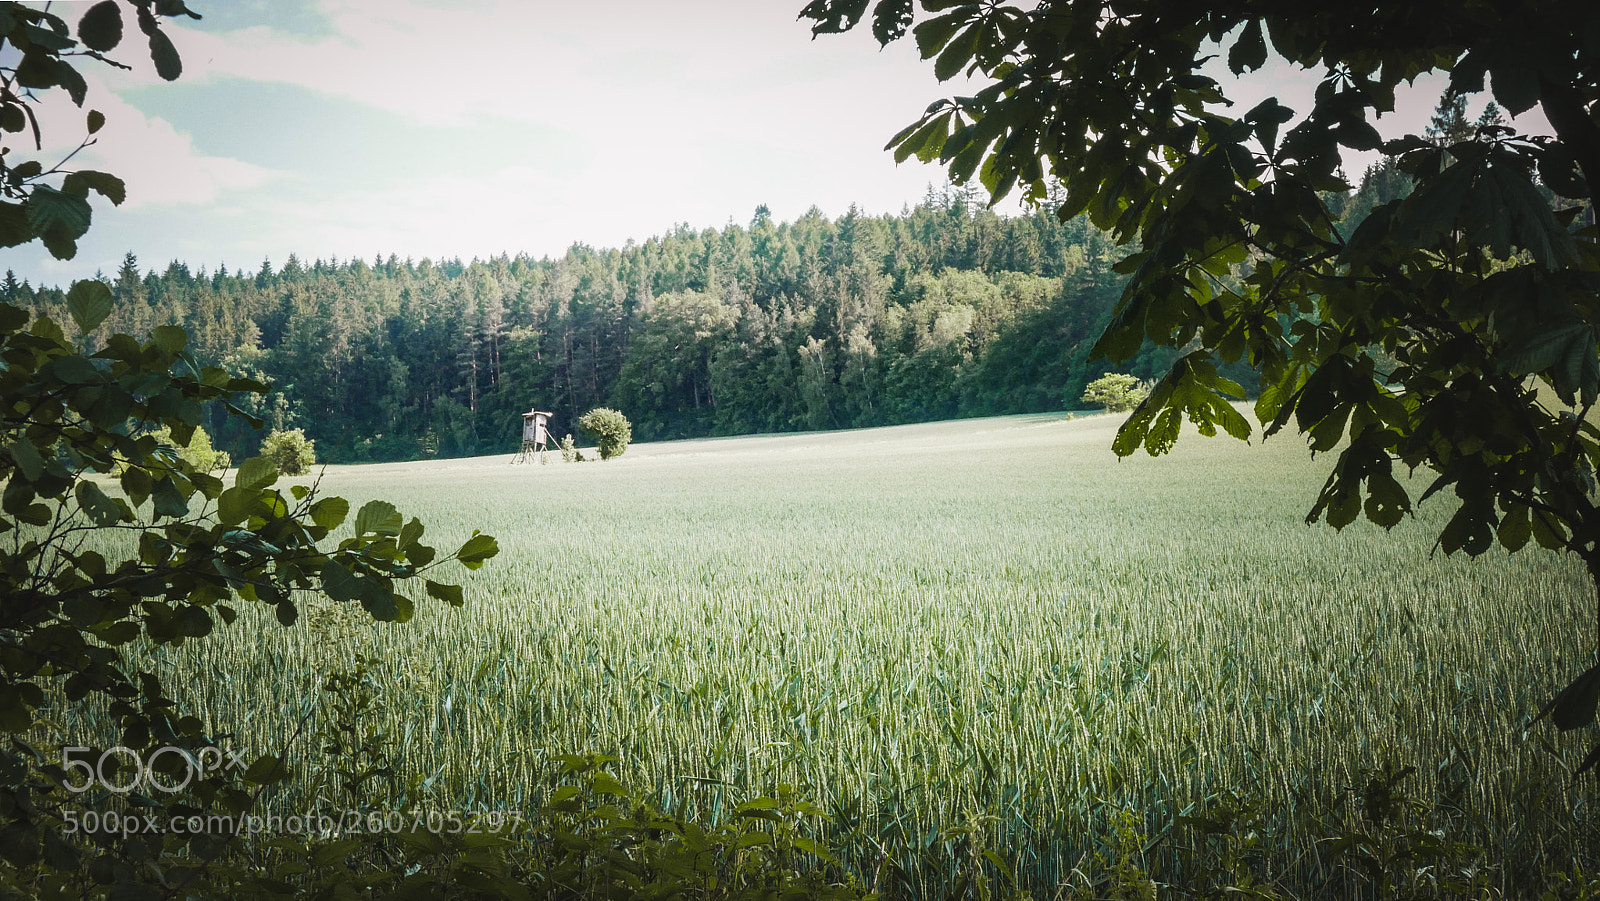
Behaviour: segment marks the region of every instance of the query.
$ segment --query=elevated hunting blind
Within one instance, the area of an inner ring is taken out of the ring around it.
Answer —
[[[532,462],[535,453],[544,451],[547,447],[549,435],[547,425],[551,413],[533,410],[523,414],[523,422],[521,448],[517,456],[513,458],[513,463]]]

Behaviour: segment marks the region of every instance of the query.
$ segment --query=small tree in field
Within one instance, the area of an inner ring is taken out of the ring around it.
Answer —
[[[1149,389],[1131,374],[1107,373],[1100,378],[1089,383],[1081,399],[1086,402],[1102,405],[1107,412],[1124,412],[1132,410],[1148,395]]]
[[[306,438],[302,429],[271,432],[262,444],[261,455],[274,463],[280,475],[293,476],[305,474],[315,465],[314,442]]]
[[[618,411],[608,408],[596,408],[583,415],[579,420],[580,427],[596,437],[600,456],[603,460],[622,455],[631,439],[631,425],[624,415]]]
[[[210,437],[202,427],[195,427],[192,436],[186,445],[179,445],[173,436],[170,427],[163,426],[153,433],[158,443],[175,449],[178,455],[195,470],[208,473],[218,470],[226,470],[231,464],[231,457],[226,451],[216,451],[213,447]]]

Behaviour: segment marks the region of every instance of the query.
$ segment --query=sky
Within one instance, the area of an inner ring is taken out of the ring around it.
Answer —
[[[664,233],[681,223],[697,229],[749,222],[761,204],[778,220],[793,220],[815,205],[832,218],[854,205],[868,214],[898,213],[944,182],[942,169],[912,160],[898,166],[882,147],[934,99],[970,91],[954,81],[940,85],[909,39],[880,49],[866,31],[814,39],[797,14],[802,0],[616,0],[603,4],[513,0],[193,0],[204,20],[162,20],[185,63],[182,78],[169,84],[156,76],[130,20],[128,40],[110,55],[133,71],[84,63],[91,94],[81,110],[55,95],[40,113],[49,153],[66,154],[83,138],[86,109],[103,111],[108,123],[72,166],[108,170],[126,181],[129,197],[120,208],[94,196],[94,221],[74,260],[57,262],[37,244],[0,250],[0,266],[39,286],[116,271],[129,250],[147,271],[180,259],[194,268],[256,271],[263,261],[372,258],[487,258],[501,253],[558,256],[575,243],[611,248]],[[1269,94],[1308,98],[1318,76],[1279,62],[1229,90],[1244,111]],[[1379,128],[1394,134],[1427,119],[1442,85],[1420,85]],[[57,3],[51,9],[73,23],[89,3]]]

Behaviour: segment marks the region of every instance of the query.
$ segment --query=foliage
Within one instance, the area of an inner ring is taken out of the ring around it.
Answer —
[[[627,788],[603,768],[613,757],[566,755],[561,758],[560,785],[545,804],[536,828],[553,839],[527,843],[534,854],[526,865],[530,888],[540,897],[574,898],[682,896],[711,899],[811,898],[824,899],[861,899],[868,896],[854,876],[841,872],[838,861],[823,843],[807,835],[824,815],[819,807],[799,798],[793,786],[779,786],[776,797],[760,796],[737,804],[724,823],[708,827],[667,814],[642,795]]]
[[[122,8],[118,3],[105,0],[86,9],[76,25],[76,40],[68,23],[58,15],[12,2],[0,3],[0,47],[13,47],[20,57],[0,70],[0,246],[12,247],[38,240],[58,259],[70,259],[76,254],[76,243],[89,229],[92,211],[87,198],[92,191],[120,206],[126,196],[122,180],[103,171],[62,169],[82,149],[90,145],[105,122],[104,114],[90,109],[85,120],[86,136],[76,149],[47,169],[39,159],[24,159],[12,136],[30,139],[35,151],[43,149],[42,135],[32,102],[42,93],[60,88],[76,107],[84,105],[88,85],[73,63],[76,58],[89,57],[126,69],[103,55],[119,47],[124,33]],[[161,29],[158,17],[199,16],[186,8],[182,0],[166,0],[153,6],[147,0],[131,4],[158,74],[170,82],[181,74],[181,62],[170,40]],[[106,298],[97,290],[89,292],[81,281],[73,286],[79,304],[99,308]]]
[[[165,447],[173,448],[194,470],[209,473],[227,469],[231,464],[231,457],[227,452],[214,450],[209,436],[203,427],[196,426],[190,439],[187,444],[179,446],[172,437],[170,427],[163,426],[153,433],[158,443]]]
[[[316,463],[314,442],[306,437],[303,430],[299,428],[285,431],[273,431],[263,441],[260,454],[274,465],[278,474],[288,476],[298,476],[307,473]]]
[[[1109,412],[1125,412],[1133,409],[1148,395],[1149,389],[1134,376],[1118,373],[1106,373],[1101,377],[1089,383],[1081,398],[1082,401],[1101,405]]]
[[[1330,855],[1350,870],[1353,883],[1368,885],[1379,898],[1442,897],[1485,897],[1491,893],[1491,876],[1482,865],[1483,850],[1452,835],[1459,820],[1437,806],[1408,795],[1404,784],[1417,770],[1388,760],[1380,767],[1368,769],[1359,774],[1361,785],[1346,792],[1356,803],[1359,817],[1329,844]]]
[[[474,568],[498,551],[492,537],[476,534],[451,555],[440,555],[421,541],[424,526],[381,501],[368,502],[355,516],[353,532],[329,550],[321,546],[348,518],[348,503],[296,485],[287,496],[272,487],[278,476],[273,463],[261,457],[243,462],[229,485],[162,447],[153,433],[134,438],[118,428],[126,421],[170,429],[175,441],[189,442],[206,404],[265,387],[198,364],[185,353],[183,331],[165,326],[144,343],[114,334],[94,357],[83,357],[55,323],[0,305],[0,394],[6,401],[0,416],[0,477],[7,479],[0,530],[12,543],[3,556],[4,646],[0,658],[0,726],[18,740],[59,701],[106,704],[117,744],[145,755],[165,746],[195,751],[215,743],[200,720],[184,713],[167,690],[147,652],[128,653],[134,647],[182,645],[238,618],[237,601],[268,606],[285,627],[298,619],[297,596],[314,592],[362,608],[376,620],[406,622],[414,609],[402,586],[415,579],[435,598],[459,605],[460,588],[433,580],[434,570],[452,559]],[[81,851],[62,843],[63,816],[84,798],[62,793],[67,757],[19,744],[6,752],[7,774],[0,796],[7,836],[5,858],[13,866],[32,866],[43,852],[55,867],[72,869]],[[169,810],[241,815],[254,803],[252,788],[279,780],[282,764],[271,754],[261,756],[237,782],[213,781],[171,796],[135,794],[133,800]],[[221,851],[213,837],[174,835],[120,851],[133,866],[146,854],[189,853],[208,860]],[[127,532],[138,552],[125,559],[82,548],[86,534],[98,531]],[[173,891],[199,873],[182,867],[169,873]],[[92,747],[98,739],[84,736],[74,740]]]
[[[583,458],[577,449],[572,435],[569,433],[563,437],[559,446],[563,462],[568,463],[581,462]]]
[[[298,599],[317,593],[386,621],[409,620],[414,602],[400,591],[419,579],[430,597],[460,605],[461,589],[430,578],[449,560],[475,568],[498,551],[494,538],[476,533],[453,554],[440,555],[421,541],[425,528],[380,500],[360,509],[349,537],[324,545],[348,519],[349,503],[301,486],[280,493],[274,464],[259,457],[243,462],[230,485],[207,472],[217,460],[192,451],[209,403],[237,411],[235,401],[267,390],[263,384],[196,361],[183,328],[160,325],[143,341],[126,334],[96,334],[115,306],[110,289],[100,281],[79,281],[64,298],[78,335],[71,339],[54,319],[0,303],[0,541],[0,727],[9,739],[0,759],[0,889],[23,896],[172,896],[208,893],[231,872],[224,861],[232,836],[171,830],[86,838],[72,833],[86,811],[108,813],[125,823],[247,814],[265,787],[286,777],[283,757],[270,752],[194,781],[194,765],[220,741],[163,678],[159,657],[239,618],[238,604],[261,605],[286,627],[298,619]],[[0,124],[8,136],[30,128],[36,147],[41,143],[33,106],[58,86],[80,105],[86,88],[71,60],[85,56],[103,61],[122,36],[122,12],[112,0],[85,9],[74,40],[60,17],[15,3],[0,4],[0,34],[21,60],[0,70]],[[105,173],[51,169],[8,153],[0,165],[0,242],[9,247],[38,238],[55,257],[69,258],[89,224],[88,190],[120,202],[123,183]],[[179,0],[131,3],[159,75],[175,79],[182,67],[155,16],[191,14]],[[101,717],[93,734],[63,735],[51,728],[89,712]],[[113,536],[105,554],[87,547],[100,536]],[[91,111],[87,130],[97,132],[105,118]],[[127,781],[128,756],[139,759]]]
[[[889,143],[898,159],[940,160],[958,184],[976,178],[995,201],[1018,189],[1029,202],[1052,201],[1063,219],[1086,211],[1095,224],[1139,249],[1116,266],[1130,278],[1096,353],[1125,360],[1149,340],[1183,353],[1122,428],[1113,447],[1122,455],[1170,450],[1186,415],[1205,433],[1248,437],[1252,427],[1226,400],[1244,393],[1217,365],[1247,360],[1262,373],[1255,415],[1270,436],[1293,422],[1317,452],[1337,452],[1336,462],[1308,517],[1342,527],[1363,516],[1388,529],[1414,510],[1411,492],[1393,475],[1394,462],[1436,474],[1422,500],[1449,488],[1461,502],[1438,538],[1440,550],[1480,555],[1497,543],[1514,552],[1532,543],[1577,554],[1600,586],[1600,515],[1590,486],[1600,453],[1600,431],[1588,418],[1600,393],[1600,247],[1589,204],[1600,175],[1600,6],[1486,5],[1420,18],[1410,6],[1316,7],[1278,1],[1234,6],[1163,0],[1108,15],[1104,3],[1057,0],[1026,9],[1004,5],[878,0],[873,33],[884,43],[911,34],[941,80],[966,72],[983,83],[965,96],[937,102]],[[1383,141],[1370,119],[1393,110],[1396,87],[1429,72],[1445,73],[1456,98],[1486,91],[1513,117],[1539,106],[1555,135],[1528,135],[1489,119],[1472,129],[1448,108],[1429,132]],[[1324,74],[1304,117],[1270,97],[1242,113],[1227,114],[1224,87],[1200,69],[1221,42],[1235,75],[1267,65],[1269,37],[1276,54]],[[1347,238],[1328,204],[1351,187],[1339,173],[1344,151],[1383,150],[1414,183],[1412,192],[1378,206]],[[1546,708],[1562,730],[1591,724],[1600,698],[1600,667],[1590,667]],[[813,0],[803,12],[818,33],[850,29],[865,15],[867,0]],[[1540,186],[1575,202],[1552,209]],[[1380,369],[1380,352],[1399,364]]]
[[[615,410],[603,407],[590,410],[579,419],[579,424],[583,429],[596,437],[600,459],[605,460],[622,455],[625,451],[632,437],[631,425],[625,416]]]
[[[1092,901],[1096,899],[1113,899],[1117,901],[1156,901],[1157,885],[1146,870],[1143,860],[1149,838],[1139,822],[1138,814],[1126,809],[1111,814],[1108,833],[1101,837],[1101,846],[1078,867],[1074,868],[1072,892],[1069,896],[1074,901]]]

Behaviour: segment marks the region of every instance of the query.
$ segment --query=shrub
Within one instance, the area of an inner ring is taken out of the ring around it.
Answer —
[[[293,476],[305,474],[315,463],[314,442],[306,438],[302,429],[274,431],[263,442],[261,455],[274,463],[280,475]]]
[[[631,439],[631,425],[623,414],[610,408],[596,408],[583,415],[579,420],[580,427],[596,437],[600,458],[603,460],[622,455]]]
[[[177,454],[195,470],[201,472],[210,472],[227,469],[231,464],[231,457],[227,452],[215,450],[209,436],[202,427],[195,427],[187,446],[179,446],[172,436],[170,427],[164,425],[152,434],[161,445],[176,450]]]
[[[1132,375],[1113,373],[1106,373],[1100,378],[1089,383],[1081,399],[1086,402],[1102,405],[1107,412],[1125,412],[1131,410],[1141,402],[1149,393],[1149,388]]]

